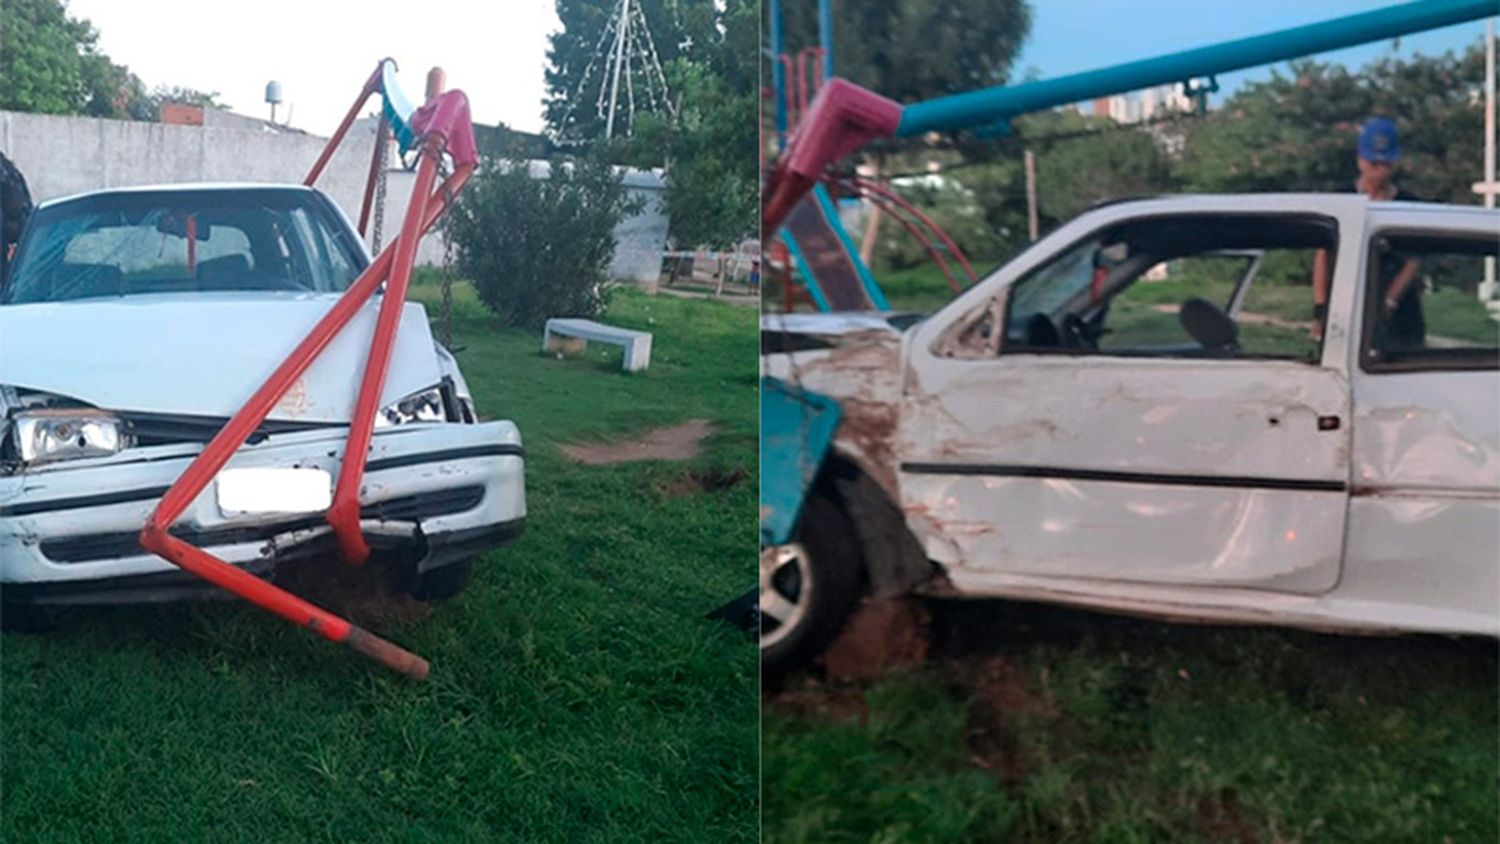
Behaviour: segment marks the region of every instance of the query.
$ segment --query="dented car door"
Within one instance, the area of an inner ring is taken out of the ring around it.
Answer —
[[[979,312],[1000,324],[1010,286],[1094,232],[1074,225],[1065,227],[936,315],[909,338],[901,433],[900,491],[909,521],[933,559],[943,563],[955,585],[976,587],[1013,577],[1081,578],[1165,585],[1237,587],[1316,595],[1332,588],[1339,579],[1348,498],[1350,411],[1344,324],[1333,319],[1320,358],[1310,362],[1219,356],[1163,357],[1011,350],[1009,338],[978,354],[953,354],[953,340]],[[1336,289],[1350,285],[1359,256],[1360,213],[1344,207],[1326,212],[1347,235],[1338,243]],[[1094,228],[1120,221],[1094,214],[1084,225]],[[1238,210],[1203,207],[1205,215]]]

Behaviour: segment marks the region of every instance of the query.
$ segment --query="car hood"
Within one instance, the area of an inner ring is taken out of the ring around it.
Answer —
[[[58,394],[113,411],[228,417],[238,410],[336,301],[335,295],[245,293],[184,296],[146,296],[0,306],[0,384]],[[347,422],[351,416],[376,320],[379,298],[366,305],[293,385],[268,418],[310,422]],[[442,377],[424,309],[417,303],[406,303],[381,400],[381,406],[438,383]]]
[[[871,332],[898,334],[923,316],[914,314],[871,311],[865,312],[763,314],[761,321],[762,332],[775,333],[829,339],[851,335],[864,335]]]

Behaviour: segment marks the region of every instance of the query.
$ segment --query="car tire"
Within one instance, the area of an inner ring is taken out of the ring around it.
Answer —
[[[473,577],[476,559],[471,557],[423,572],[416,573],[410,591],[411,595],[418,600],[426,602],[439,602],[454,598],[467,588]]]
[[[760,623],[762,675],[773,679],[812,660],[842,629],[864,589],[864,569],[852,520],[835,499],[815,493],[806,499],[794,542],[762,549]]]

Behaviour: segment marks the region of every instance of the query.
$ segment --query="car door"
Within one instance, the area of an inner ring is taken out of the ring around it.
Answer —
[[[1248,197],[1229,205],[1211,198],[1178,199],[1096,211],[1062,229],[925,323],[908,339],[906,394],[900,426],[902,506],[931,557],[945,564],[954,583],[1013,575],[1100,579],[1156,584],[1249,587],[1307,594],[1328,590],[1339,578],[1349,473],[1349,401],[1342,315],[1332,316],[1325,330],[1330,339],[1312,361],[1141,350],[1025,347],[1018,325],[1022,285],[1073,264],[1096,274],[1109,260],[1080,260],[1077,250],[1141,215],[1161,221],[1164,244],[1237,214],[1257,217],[1234,231],[1274,231],[1290,211],[1315,217],[1332,232],[1338,271],[1353,272],[1363,211],[1341,199],[1289,207],[1286,199]],[[1336,275],[1332,306],[1347,309],[1348,284]],[[1218,248],[1257,248],[1244,234],[1236,234]],[[1067,299],[1063,294],[1030,296],[1032,301]],[[963,342],[977,333],[991,339],[986,343]]]
[[[1371,212],[1365,295],[1360,301],[1359,364],[1353,371],[1353,480],[1345,574],[1338,592],[1349,600],[1400,607],[1409,626],[1457,632],[1494,632],[1500,604],[1500,571],[1494,550],[1500,546],[1500,325],[1486,308],[1485,261],[1496,261],[1500,213],[1395,204]],[[1384,307],[1382,283],[1410,261],[1417,265],[1413,291],[1423,316],[1421,338],[1395,338],[1386,328],[1396,315]]]

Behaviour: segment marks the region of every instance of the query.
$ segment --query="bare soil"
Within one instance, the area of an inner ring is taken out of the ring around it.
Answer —
[[[1031,682],[1021,661],[1012,656],[996,655],[978,662],[954,660],[949,666],[950,671],[962,676],[963,685],[973,690],[965,738],[970,754],[970,762],[977,767],[995,772],[1009,783],[1019,783],[1026,779],[1038,760],[1029,759],[1022,738],[1029,729],[1057,727],[1060,711],[1050,693],[1040,690]]]
[[[731,488],[744,480],[747,474],[743,469],[738,467],[729,470],[716,468],[689,471],[661,488],[668,497],[677,498],[698,494],[719,492]]]
[[[392,561],[377,556],[362,565],[351,565],[331,555],[291,562],[278,569],[275,582],[279,586],[321,607],[365,626],[377,629],[390,625],[420,620],[432,613],[429,605],[414,598],[400,588],[400,575]]]
[[[803,677],[799,686],[768,689],[768,696],[780,711],[801,716],[817,716],[838,723],[864,723],[868,717],[868,710],[864,698],[865,688],[857,685],[841,685],[826,683],[810,677]]]
[[[929,624],[930,616],[925,606],[920,600],[908,596],[883,599],[865,599],[856,609],[842,631],[820,658],[829,681],[867,683],[878,679],[893,669],[907,665],[920,664],[926,661],[930,648]]]
[[[650,430],[637,439],[598,443],[583,443],[565,444],[558,446],[570,459],[589,465],[602,465],[645,460],[662,460],[683,461],[692,459],[700,453],[703,441],[713,430],[712,422],[702,419],[692,419],[678,425]]]

